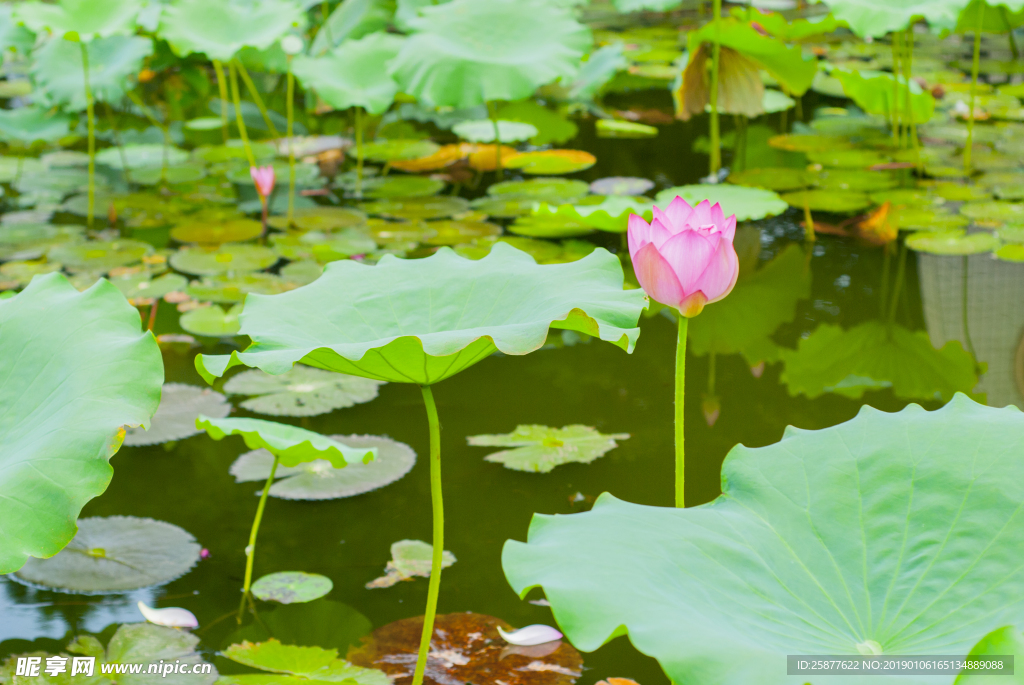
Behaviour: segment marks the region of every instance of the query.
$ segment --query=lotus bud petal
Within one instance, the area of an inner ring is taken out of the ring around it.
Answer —
[[[250,167],[250,174],[259,195],[263,198],[269,197],[273,190],[275,185],[275,173],[273,167],[268,165],[261,167]]]
[[[520,629],[509,632],[504,631],[499,625],[498,631],[502,638],[510,644],[521,646],[532,646],[546,643],[561,639],[564,636],[557,630],[549,626],[541,624],[534,624]]]
[[[175,628],[196,628],[199,624],[197,618],[189,611],[185,609],[176,607],[162,608],[151,608],[139,600],[138,607],[143,616],[147,621],[156,625]]]

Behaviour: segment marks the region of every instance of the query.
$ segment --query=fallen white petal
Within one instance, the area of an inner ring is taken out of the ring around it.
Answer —
[[[541,624],[535,624],[510,632],[506,632],[499,626],[498,631],[502,638],[508,643],[519,646],[534,646],[561,639],[564,636],[559,631],[549,626]]]
[[[138,601],[138,607],[144,618],[149,622],[160,626],[182,628],[196,628],[199,624],[195,616],[189,611],[185,609],[174,607],[159,609],[149,607],[141,601]]]

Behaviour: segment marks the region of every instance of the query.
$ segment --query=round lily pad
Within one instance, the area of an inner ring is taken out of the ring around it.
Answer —
[[[859,192],[839,190],[811,190],[788,193],[780,197],[792,207],[801,208],[805,206],[814,211],[822,211],[838,213],[852,213],[870,207],[872,203],[866,194]]]
[[[1019,221],[1024,220],[1024,203],[1015,203],[995,201],[987,202],[968,202],[960,207],[960,213],[976,221],[985,221],[1001,223],[1008,221]]]
[[[133,273],[109,277],[110,282],[121,291],[129,301],[144,298],[148,299],[161,298],[172,292],[183,290],[188,282],[186,278],[178,274],[172,273],[167,273],[153,279],[149,271],[143,271],[137,273]]]
[[[504,236],[499,238],[493,237],[478,239],[471,243],[454,247],[455,251],[462,256],[472,259],[479,259],[485,257],[490,251],[496,242],[504,242],[531,255],[539,264],[554,263],[560,263],[565,253],[563,244],[546,240],[539,240],[527,237],[509,236]],[[591,247],[596,248],[592,243],[585,243]],[[569,242],[586,242],[584,241],[565,241]]]
[[[231,406],[223,395],[208,388],[176,383],[165,383],[162,388],[160,405],[153,417],[148,431],[138,427],[127,427],[124,442],[124,446],[136,446],[151,445],[184,439],[202,432],[195,425],[196,419],[200,414],[220,418],[226,417],[231,411]]]
[[[70,269],[104,272],[119,266],[125,266],[140,262],[144,256],[154,252],[151,244],[136,240],[121,239],[110,241],[95,241],[57,245],[49,251],[49,259],[63,264]]]
[[[905,205],[918,207],[923,205],[928,206],[941,202],[943,199],[932,194],[926,189],[899,188],[872,192],[868,195],[872,202],[879,205],[888,202],[895,206]]]
[[[31,558],[15,575],[19,580],[58,591],[82,594],[98,594],[124,592],[166,583],[187,573],[200,559],[200,546],[192,535],[175,525],[151,519],[126,516],[79,518],[77,535],[60,553],[48,559]]]
[[[401,161],[391,162],[392,168],[411,173],[415,173],[440,170],[466,157],[468,153],[461,144],[442,145],[438,151],[425,157]]]
[[[272,249],[263,246],[240,243],[226,243],[214,249],[198,247],[180,250],[169,257],[171,266],[181,272],[196,275],[216,275],[231,272],[241,272],[258,271],[273,265],[278,261],[278,256]]]
[[[179,318],[179,324],[186,332],[196,335],[210,337],[229,337],[238,334],[240,327],[238,318],[242,311],[242,304],[237,304],[226,311],[218,305],[193,309],[186,312]]]
[[[343,468],[334,468],[327,460],[316,460],[293,467],[279,466],[274,475],[279,479],[271,486],[270,495],[284,499],[301,500],[320,500],[350,497],[375,490],[398,480],[408,473],[415,464],[416,454],[409,446],[381,436],[352,435],[348,436],[334,435],[333,439],[355,448],[377,448],[377,458],[367,463],[351,463]],[[274,459],[268,450],[258,449],[243,454],[232,464],[230,472],[238,482],[264,482],[269,475]]]
[[[706,199],[712,204],[719,203],[726,216],[735,214],[738,221],[756,220],[783,213],[787,208],[786,202],[777,194],[771,190],[726,184],[711,185],[702,184],[672,187],[659,192],[656,197],[656,205],[663,208],[678,195],[693,206]]]
[[[155,167],[159,168],[165,164],[172,166],[181,164],[189,160],[189,153],[179,148],[157,144],[136,144],[108,148],[96,153],[96,163],[120,170],[127,166],[129,170],[144,167]]]
[[[428,223],[422,220],[408,221],[389,221],[374,219],[369,222],[368,227],[371,237],[379,244],[388,246],[412,243],[422,243],[436,235],[436,230]]]
[[[324,266],[314,260],[301,260],[287,264],[279,270],[280,277],[290,284],[294,284],[296,287],[311,283],[317,279],[322,274]]]
[[[597,229],[610,232],[623,233],[627,231],[629,214],[637,214],[649,221],[653,218],[653,201],[646,197],[612,196],[606,197],[594,195],[583,198],[576,204],[552,207],[542,202],[533,214],[540,217],[546,213],[556,213],[578,221]]]
[[[598,119],[595,125],[596,134],[598,138],[642,139],[656,137],[659,131],[657,127],[630,121],[611,119]]]
[[[220,223],[192,222],[174,227],[170,233],[171,238],[181,243],[196,243],[214,245],[225,243],[242,242],[258,237],[262,231],[262,226],[260,222],[246,219],[236,219]]]
[[[32,278],[37,275],[51,273],[60,271],[62,267],[61,263],[53,262],[19,261],[11,261],[0,266],[0,281],[7,288],[24,286],[31,282]]]
[[[1024,225],[1010,225],[1001,227],[998,231],[998,235],[1001,241],[1011,243],[1019,243],[1024,244]]]
[[[268,225],[281,231],[291,229],[301,231],[317,230],[324,231],[360,226],[366,224],[367,218],[365,213],[354,208],[318,206],[314,208],[298,209],[294,210],[292,226],[288,224],[287,216],[283,215],[268,217]]]
[[[184,165],[173,166],[163,169],[159,167],[150,167],[130,170],[130,181],[135,184],[151,186],[166,183],[170,185],[177,185],[193,183],[206,177],[206,168],[198,164],[182,164]]]
[[[534,215],[528,215],[517,218],[515,222],[508,227],[509,231],[518,235],[536,238],[553,238],[576,237],[593,233],[596,229],[578,217],[574,217],[564,214],[545,212]],[[489,245],[483,252],[482,256],[489,252]],[[457,250],[460,254],[464,252]]]
[[[293,233],[272,235],[271,240],[275,251],[284,258],[291,260],[314,259],[323,263],[345,258],[352,255],[363,254],[376,250],[377,244],[364,230],[354,229],[347,229],[338,232],[324,233],[317,230],[299,234]]]
[[[592,182],[589,188],[592,193],[603,195],[641,195],[654,188],[656,183],[648,179],[637,177],[606,177]]]
[[[501,161],[506,168],[518,169],[527,174],[542,175],[555,175],[578,172],[591,167],[596,163],[596,158],[590,153],[579,150],[547,150],[518,153]]]
[[[191,119],[183,123],[183,128],[187,130],[200,131],[207,131],[220,129],[222,126],[222,120],[220,117],[209,116],[205,117],[200,117]]]
[[[588,193],[589,187],[584,181],[554,177],[548,178],[538,178],[523,180],[505,181],[493,184],[487,189],[488,195],[497,198],[518,197],[529,198],[539,201],[545,201],[562,203],[571,201],[576,198],[584,196]]]
[[[1024,184],[1016,185],[1002,185],[993,187],[992,191],[996,198],[1001,200],[1016,201],[1024,200]]]
[[[253,583],[251,589],[254,596],[263,601],[274,601],[283,604],[288,604],[309,602],[322,597],[329,593],[333,588],[332,580],[322,575],[295,571],[274,573],[263,576]]]
[[[1024,173],[1018,172],[989,172],[976,179],[977,184],[989,188],[997,186],[1016,185],[1024,185]]]
[[[492,218],[513,218],[525,216],[531,213],[539,200],[530,196],[500,195],[493,197],[484,197],[475,199],[469,204],[473,209]]]
[[[814,185],[824,190],[834,190],[868,192],[883,190],[896,187],[899,181],[892,173],[881,171],[872,171],[856,169],[830,169],[818,173],[813,179]]]
[[[1000,260],[1004,261],[1020,263],[1024,262],[1024,244],[1018,243],[1012,243],[1001,247],[995,251],[995,256]]]
[[[382,200],[363,204],[362,209],[371,214],[398,219],[438,219],[448,217],[466,211],[469,207],[468,201],[460,197],[444,196],[442,197],[425,197]]]
[[[968,218],[962,215],[940,210],[928,205],[922,206],[902,206],[891,209],[891,219],[900,230],[916,230],[937,231],[955,229],[966,227],[970,223]]]
[[[1000,241],[994,234],[984,231],[967,234],[959,229],[939,232],[918,232],[908,237],[906,241],[907,247],[916,251],[939,255],[965,255],[986,253],[991,252],[999,247]]]
[[[990,190],[981,186],[952,182],[940,182],[930,186],[930,191],[942,198],[951,201],[976,201],[989,199],[991,195]]]
[[[453,245],[465,242],[480,237],[500,235],[502,231],[501,227],[495,224],[483,221],[459,220],[442,220],[429,223],[431,227],[437,234],[425,240],[426,245]]]
[[[232,395],[247,395],[251,397],[240,404],[242,408],[255,413],[277,416],[313,416],[371,401],[377,397],[381,381],[331,372],[303,365],[297,364],[282,375],[273,376],[257,369],[243,372],[234,376],[225,383],[224,391]]]
[[[768,144],[772,147],[783,150],[795,152],[825,152],[843,149],[852,149],[853,145],[845,138],[834,136],[806,134],[781,134],[768,139]]]
[[[826,167],[851,168],[864,168],[888,162],[889,158],[882,154],[871,150],[856,149],[846,150],[807,151],[807,157],[810,162],[822,165]]]
[[[813,175],[802,169],[783,167],[766,167],[750,169],[729,175],[728,182],[736,185],[763,188],[774,191],[785,191],[801,189],[810,186]]]
[[[434,195],[444,189],[445,185],[444,181],[423,176],[407,175],[394,175],[383,177],[377,177],[366,180],[363,185],[364,195],[369,198],[393,198],[422,197]]]
[[[486,119],[462,121],[451,128],[452,132],[460,138],[475,143],[495,143],[495,126],[493,121]],[[513,121],[497,120],[498,134],[502,143],[513,143],[527,140],[537,135],[538,129],[531,124]]]
[[[193,152],[193,157],[210,164],[228,162],[233,160],[242,161],[247,159],[246,150],[241,140],[232,140],[226,145],[197,147]],[[250,142],[250,149],[257,162],[272,158],[276,155],[276,149],[272,144],[260,142]]]
[[[440,145],[428,140],[404,139],[397,139],[393,140],[377,140],[363,146],[363,155],[366,159],[383,162],[418,159],[432,155],[439,151]]]
[[[243,301],[248,293],[252,292],[269,295],[284,292],[293,288],[295,284],[280,276],[268,273],[255,272],[229,276],[204,277],[201,281],[194,281],[184,288],[185,292],[191,297],[203,301],[222,303],[238,303]]]
[[[295,168],[295,182],[297,188],[313,188],[322,184],[319,175],[319,168],[316,164],[296,163]],[[226,176],[227,180],[234,184],[245,187],[252,188],[253,181],[248,166],[240,166],[227,172]],[[286,187],[289,177],[289,167],[286,161],[276,161],[271,164],[279,184]],[[275,202],[282,202],[286,207],[287,199],[287,193],[281,193],[275,197]],[[297,203],[305,198],[296,198]]]

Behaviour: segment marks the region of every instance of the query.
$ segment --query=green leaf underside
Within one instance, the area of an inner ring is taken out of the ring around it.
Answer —
[[[779,666],[780,654],[858,654],[858,644],[874,639],[886,654],[966,654],[987,632],[1024,619],[1024,577],[1020,572],[1019,550],[1024,542],[1024,463],[1018,458],[1024,442],[1024,418],[1016,408],[992,409],[960,396],[940,411],[926,412],[914,404],[894,415],[863,407],[854,420],[816,432],[788,428],[781,442],[762,448],[734,447],[723,464],[722,495],[711,503],[687,509],[639,506],[602,494],[591,512],[566,516],[534,516],[527,543],[507,542],[502,562],[512,587],[523,596],[532,587],[542,586],[561,629],[577,648],[590,652],[626,630],[639,651],[656,657],[671,681],[729,685],[754,682],[771,685],[794,682]],[[936,682],[935,676],[873,676],[872,682],[923,685]]]
[[[309,602],[324,596],[333,589],[333,582],[328,578],[321,575],[295,571],[274,573],[263,576],[253,583],[252,592],[259,599],[266,601],[273,601],[285,604]]]
[[[261,674],[226,676],[219,681],[228,685],[269,685],[273,683],[330,682],[343,682],[349,685],[390,685],[390,681],[382,671],[355,666],[342,659],[337,658],[337,651],[333,649],[328,650],[314,646],[301,646],[281,644],[278,640],[271,638],[265,642],[259,643],[244,642],[232,645],[223,651],[223,656],[243,665],[275,673],[297,676],[291,679]]]
[[[176,383],[168,383],[163,386],[159,408],[153,416],[148,430],[137,428],[127,428],[124,446],[137,446],[157,444],[187,438],[200,432],[195,425],[196,418],[201,414],[221,418],[229,415],[231,408],[224,396],[208,388]]]
[[[236,374],[224,384],[224,391],[230,394],[256,396],[242,402],[240,406],[256,413],[278,416],[312,416],[370,401],[376,398],[381,381],[331,372],[302,365],[295,365],[292,369],[278,376],[273,376],[257,369]]]
[[[616,441],[630,438],[629,434],[602,434],[592,427],[577,425],[556,428],[540,425],[520,425],[512,432],[507,434],[467,436],[468,444],[476,446],[505,447],[513,448],[490,454],[485,457],[487,461],[499,463],[512,470],[541,473],[548,473],[557,466],[569,463],[590,463],[618,446]]]
[[[159,402],[164,367],[154,336],[141,330],[139,315],[116,288],[103,280],[81,294],[59,273],[36,277],[22,293],[0,302],[0,406],[4,406],[0,426],[0,574],[15,571],[24,564],[28,556],[49,557],[61,550],[76,534],[75,520],[86,502],[104,492],[113,472],[107,461],[121,445],[120,428],[125,425],[147,425]]]
[[[433,384],[470,366],[496,351],[518,356],[541,348],[550,327],[580,331],[615,344],[631,352],[639,332],[636,322],[646,302],[642,291],[623,291],[620,261],[602,248],[569,264],[539,265],[528,255],[504,243],[497,243],[485,258],[475,261],[462,258],[446,247],[426,259],[402,260],[386,254],[375,267],[347,261],[329,263],[320,279],[304,287],[276,296],[249,295],[242,316],[242,331],[255,341],[246,351],[225,356],[196,356],[197,370],[208,380],[239,364],[257,367],[277,376],[299,362],[323,369],[388,381]],[[344,299],[332,296],[339,291],[347,294]]]
[[[201,416],[196,420],[196,426],[205,431],[216,441],[230,435],[241,435],[249,449],[265,449],[279,457],[281,466],[292,467],[317,459],[325,459],[337,468],[344,468],[347,464],[372,460],[377,454],[376,448],[354,448],[317,433],[286,424],[257,419],[241,418],[213,418]]]

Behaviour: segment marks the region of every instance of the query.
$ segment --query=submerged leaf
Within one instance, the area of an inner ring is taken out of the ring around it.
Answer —
[[[230,394],[256,396],[241,403],[242,407],[252,412],[276,416],[314,416],[376,399],[382,381],[330,372],[296,363],[292,369],[275,377],[257,369],[235,375],[224,384],[224,391]]]
[[[390,685],[388,678],[381,671],[369,668],[362,668],[337,657],[337,651],[333,649],[328,650],[315,646],[299,646],[282,644],[273,637],[264,642],[233,644],[222,652],[223,656],[243,665],[282,675],[272,677],[265,674],[252,674],[224,676],[218,681],[224,685],[257,685],[281,682],[285,685],[298,685],[302,683],[342,682],[351,685]]]
[[[227,416],[231,409],[224,396],[210,389],[178,383],[165,383],[162,388],[162,394],[159,407],[154,415],[148,430],[137,428],[127,428],[124,442],[125,446],[137,446],[158,444],[187,438],[200,432],[194,423],[200,414],[221,418]]]
[[[485,459],[491,462],[500,463],[512,470],[542,473],[549,472],[559,465],[570,463],[590,463],[618,446],[616,440],[629,439],[629,434],[602,434],[592,427],[577,425],[555,428],[539,425],[519,425],[512,433],[498,435],[480,435],[467,437],[468,444],[476,446],[498,446],[515,448],[490,454]]]

